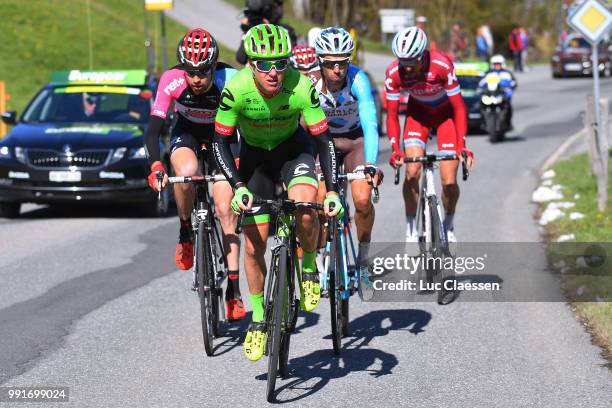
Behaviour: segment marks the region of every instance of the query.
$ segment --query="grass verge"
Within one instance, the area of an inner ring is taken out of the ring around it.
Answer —
[[[569,211],[584,213],[584,218],[576,220],[565,217],[555,221],[547,227],[548,238],[554,242],[561,234],[575,234],[576,246],[584,245],[580,243],[607,243],[607,258],[603,264],[598,267],[581,267],[577,264],[569,264],[562,272],[564,290],[574,310],[594,339],[604,350],[603,354],[610,362],[610,368],[612,368],[612,302],[588,302],[580,301],[581,297],[608,299],[612,298],[612,256],[610,243],[612,235],[612,207],[609,199],[606,211],[600,213],[597,209],[597,197],[596,178],[589,175],[589,160],[586,152],[554,165],[555,175],[553,182],[563,186],[564,201],[572,201],[576,206]],[[608,195],[612,198],[612,182],[608,186]],[[610,180],[612,180],[612,167],[610,170]]]
[[[94,69],[146,69],[146,51],[143,45],[145,13],[142,1],[102,0],[77,1],[51,0],[33,2],[20,0],[1,0],[0,13],[3,17],[2,24],[3,37],[0,46],[2,61],[0,65],[0,79],[7,83],[7,92],[11,97],[7,102],[9,110],[17,110],[21,113],[28,102],[43,84],[49,82],[51,70],[76,69],[90,69],[88,19],[91,23],[91,39]],[[170,67],[175,64],[176,43],[188,28],[166,17],[167,54]],[[161,28],[159,12],[147,12],[146,16],[153,43],[157,48],[156,72],[161,70]],[[220,59],[235,64],[234,51],[221,47]],[[87,7],[90,3],[89,20]]]

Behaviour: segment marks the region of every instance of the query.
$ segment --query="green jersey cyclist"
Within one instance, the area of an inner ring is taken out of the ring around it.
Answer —
[[[264,306],[265,254],[270,219],[266,207],[252,208],[253,194],[265,199],[273,199],[277,180],[282,180],[287,188],[289,198],[301,202],[316,202],[317,186],[313,146],[317,147],[328,193],[324,201],[325,213],[329,216],[342,216],[343,210],[338,197],[335,149],[317,93],[307,78],[288,66],[291,53],[291,44],[286,29],[270,24],[259,24],[246,33],[244,48],[249,60],[247,66],[225,84],[216,118],[213,150],[218,166],[234,188],[233,209],[247,212],[244,221],[245,251],[245,268],[253,311],[252,320],[246,335],[244,347],[246,357],[253,361],[260,359],[264,352],[265,339]],[[303,251],[301,294],[301,308],[311,312],[318,305],[320,298],[319,276],[315,264],[315,260],[319,221],[315,211],[304,209],[297,212],[297,236]],[[238,124],[241,130],[240,165],[237,170],[230,146],[230,137]],[[313,137],[309,137],[299,124],[299,115],[304,117],[308,130]],[[245,195],[250,199],[244,205],[242,199]]]

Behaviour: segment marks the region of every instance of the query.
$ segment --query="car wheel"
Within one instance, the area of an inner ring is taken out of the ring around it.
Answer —
[[[20,212],[21,203],[17,202],[18,203],[10,202],[0,202],[0,217],[5,218],[16,218],[19,216]]]

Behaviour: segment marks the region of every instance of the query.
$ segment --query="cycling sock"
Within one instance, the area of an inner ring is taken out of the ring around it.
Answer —
[[[228,270],[228,282],[226,290],[226,300],[233,299],[235,298],[235,295],[240,295],[239,280],[239,271],[234,271]]]
[[[179,218],[180,224],[180,233],[179,242],[191,242],[192,238],[191,236],[192,234],[192,228],[191,221],[190,219],[186,220],[183,220]]]
[[[316,262],[316,251],[308,252],[305,250],[303,250],[302,264],[302,268],[303,272],[307,273],[308,272],[312,273],[317,271]]]
[[[370,242],[361,242],[359,243],[358,264],[360,266],[367,266],[368,261],[369,253]]]
[[[454,214],[446,214],[443,222],[443,226],[445,231],[454,230],[454,226],[453,222],[454,218]]]
[[[406,236],[412,236],[416,235],[416,217],[414,216],[406,216]]]
[[[262,292],[254,295],[250,293],[249,296],[251,302],[252,308],[252,322],[262,322],[264,319],[264,293]]]

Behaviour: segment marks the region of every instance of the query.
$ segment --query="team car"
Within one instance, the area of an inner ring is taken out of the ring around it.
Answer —
[[[477,93],[478,83],[484,76],[488,69],[488,64],[485,62],[475,62],[471,63],[455,63],[455,72],[461,88],[461,92],[465,102],[468,116],[468,129],[474,131],[480,131],[482,119],[480,111],[480,99]],[[405,114],[409,96],[407,91],[401,91],[400,98],[399,112]],[[381,89],[382,103],[383,108],[386,112],[387,104],[386,91],[384,85]]]
[[[142,205],[152,214],[161,215],[167,212],[168,192],[161,201],[145,182],[149,171],[143,139],[154,95],[153,82],[144,70],[106,71],[71,71],[53,71],[51,81],[36,94],[18,120],[16,112],[3,112],[2,121],[15,127],[5,138],[0,140],[0,217],[15,217],[19,215],[21,204],[27,202],[47,204],[62,203],[130,203]],[[166,148],[162,142],[162,152]]]

